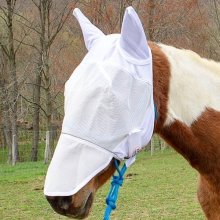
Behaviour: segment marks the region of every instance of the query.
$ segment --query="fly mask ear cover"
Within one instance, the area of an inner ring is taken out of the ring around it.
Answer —
[[[133,8],[130,7],[126,9],[122,27],[122,33],[117,35],[110,35],[106,36],[97,28],[81,13],[79,9],[75,9],[74,13],[80,24],[84,36],[86,47],[90,50],[82,62],[76,69],[65,85],[65,114],[62,128],[62,132],[53,157],[47,173],[44,190],[45,195],[52,196],[64,196],[73,195],[94,177],[98,173],[107,166],[113,157],[122,160],[126,159],[127,167],[133,162],[137,151],[148,143],[152,136],[154,123],[153,85],[152,80],[152,61],[151,52],[148,46],[141,22]],[[131,39],[124,35],[130,35]]]

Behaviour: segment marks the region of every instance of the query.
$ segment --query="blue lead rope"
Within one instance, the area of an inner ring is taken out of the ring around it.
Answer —
[[[114,165],[118,173],[118,177],[117,175],[113,175],[112,181],[111,183],[111,187],[107,199],[106,197],[106,202],[107,206],[105,212],[103,220],[110,220],[110,217],[112,210],[116,209],[116,203],[118,196],[118,194],[120,186],[122,186],[124,177],[124,175],[127,169],[126,165],[125,163],[121,169],[120,168],[118,162],[115,158],[114,161]]]

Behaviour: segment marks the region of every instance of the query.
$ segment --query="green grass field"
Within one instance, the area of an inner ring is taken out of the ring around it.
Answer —
[[[181,157],[171,150],[166,150],[162,152],[157,152],[151,157],[149,153],[143,151],[138,155],[137,160],[128,170],[123,186],[120,191],[116,210],[112,215],[112,220],[163,220],[200,220],[204,218],[196,197],[197,174]],[[0,165],[0,219],[6,220],[23,219],[27,220],[38,219],[68,219],[55,214],[43,196],[43,190],[44,178],[47,167],[42,162],[30,163],[21,163],[13,167],[6,165]],[[89,220],[101,220],[102,218],[105,206],[104,202],[109,188],[109,183],[98,191]]]

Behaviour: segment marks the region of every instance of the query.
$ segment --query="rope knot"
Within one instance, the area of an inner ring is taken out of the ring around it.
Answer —
[[[116,209],[116,203],[115,205],[116,200],[112,198],[109,198],[109,196],[106,200],[107,205],[111,207],[112,210]]]
[[[117,185],[122,186],[123,182],[123,177],[119,176],[113,176],[113,178],[111,184],[112,185]]]

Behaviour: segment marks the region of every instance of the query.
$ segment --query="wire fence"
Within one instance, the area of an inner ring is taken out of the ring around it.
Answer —
[[[19,162],[27,162],[31,161],[32,151],[32,147],[33,131],[27,130],[19,130],[16,138],[18,142],[19,160]],[[39,133],[39,143],[37,152],[37,161],[41,161],[45,160],[45,152],[47,144],[47,131],[43,130],[42,129]],[[0,164],[3,164],[8,162],[9,152],[9,147],[14,148],[11,146],[7,146],[5,138],[2,131],[1,133],[0,138]],[[52,157],[52,155],[54,151],[60,134],[60,130],[58,129],[56,130],[52,130],[52,137],[50,145],[51,147],[50,151]]]
[[[157,135],[155,134],[148,145],[145,148],[145,150],[149,150],[151,152],[151,156],[156,152],[154,151],[162,150],[162,151],[170,146],[161,138]]]
[[[49,138],[48,131],[42,130],[39,133],[39,141],[37,159],[39,161],[44,161],[49,162],[54,152],[60,133],[61,129],[56,129],[52,131],[52,134],[50,140]],[[18,134],[16,138],[18,142],[19,158],[19,162],[27,162],[31,161],[32,151],[32,147],[33,131],[24,129],[25,130],[19,130]],[[154,135],[151,141],[144,149],[146,151],[150,151],[152,156],[153,155],[155,151],[162,150],[163,150],[168,147],[167,143],[158,136]],[[6,144],[6,142],[3,131],[0,128],[0,164],[6,164],[8,161],[9,152],[9,148]],[[48,142],[50,141],[51,143]],[[49,148],[47,147],[50,146]]]

